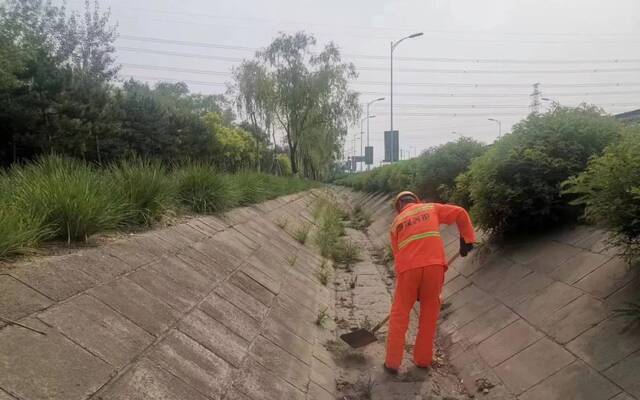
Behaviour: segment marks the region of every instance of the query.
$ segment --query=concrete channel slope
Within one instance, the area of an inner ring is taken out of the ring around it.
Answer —
[[[443,296],[445,305],[440,324],[440,339],[442,347],[470,393],[478,393],[477,398],[496,399],[552,400],[584,399],[589,400],[640,400],[640,329],[615,315],[612,311],[636,299],[640,291],[637,271],[632,270],[606,246],[606,233],[588,227],[575,227],[537,239],[502,248],[487,245],[473,256],[455,262],[448,271]],[[458,249],[457,230],[450,227],[444,229],[443,235],[449,257]],[[392,216],[386,213],[373,224],[373,232],[377,232],[381,246],[387,238],[382,235]],[[381,207],[384,196],[362,196],[366,209]],[[487,394],[483,394],[481,389],[492,385]]]
[[[333,303],[331,292],[313,278],[321,258],[296,242],[273,222],[281,218],[312,223],[309,208],[315,194],[309,192],[277,199],[249,208],[237,209],[221,217],[202,217],[166,229],[149,232],[105,246],[59,257],[51,257],[0,270],[0,315],[40,331],[44,335],[13,325],[0,327],[0,400],[160,399],[165,400],[227,399],[231,400],[314,399],[333,398],[334,372],[323,363],[326,351],[320,344],[326,332],[315,325],[317,313]]]
[[[314,323],[320,315],[354,320],[382,318],[389,303],[390,280],[380,285],[381,267],[365,260],[354,268],[356,290],[350,295],[338,280],[354,278],[336,270],[334,287],[321,285],[317,276],[323,262],[311,245],[299,245],[280,225],[287,221],[289,232],[302,223],[312,224],[311,208],[318,192],[311,191],[232,211],[220,217],[200,217],[172,227],[140,234],[97,248],[0,267],[0,315],[38,331],[0,323],[0,400],[147,400],[214,400],[344,399],[337,387],[342,374],[326,345],[339,331],[332,321],[324,328]],[[445,305],[440,330],[440,344],[462,379],[470,397],[493,399],[565,399],[640,400],[640,333],[627,327],[626,321],[613,317],[612,311],[639,292],[637,276],[603,246],[603,232],[578,227],[517,246],[485,250],[451,266],[446,278]],[[386,195],[349,194],[347,200],[362,205],[374,219],[366,234],[351,232],[359,241],[380,249],[388,243],[387,230],[393,215]],[[457,233],[448,227],[443,234],[449,255],[457,250]],[[371,398],[393,398],[394,385],[379,379],[380,391]],[[415,399],[444,399],[417,391],[427,386],[417,382]],[[380,343],[368,350],[380,361]],[[339,307],[343,297],[356,308]],[[371,316],[365,311],[373,304],[379,305]]]

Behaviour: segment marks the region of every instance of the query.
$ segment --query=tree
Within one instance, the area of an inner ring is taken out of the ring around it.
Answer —
[[[254,126],[263,123],[266,132],[274,121],[285,134],[293,173],[298,173],[301,165],[304,176],[317,178],[324,174],[339,155],[339,144],[346,134],[347,127],[359,117],[358,95],[349,89],[349,80],[356,77],[355,67],[351,64],[342,62],[338,48],[332,42],[316,55],[312,48],[317,43],[313,36],[299,32],[293,35],[281,34],[263,51],[257,53],[257,59],[245,62],[235,73],[237,102]]]

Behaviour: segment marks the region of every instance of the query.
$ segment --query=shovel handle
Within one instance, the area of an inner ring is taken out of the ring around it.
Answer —
[[[376,333],[390,318],[390,314],[388,314],[385,318],[376,325],[371,331],[371,333]],[[459,253],[455,253],[448,261],[448,265],[452,264],[460,255]]]
[[[385,318],[376,325],[371,331],[372,334],[376,333],[390,318],[390,314],[388,314]]]

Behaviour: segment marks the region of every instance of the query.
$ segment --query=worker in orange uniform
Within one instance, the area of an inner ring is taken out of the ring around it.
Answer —
[[[396,197],[394,205],[399,215],[394,219],[390,232],[390,239],[395,262],[395,267],[397,279],[394,299],[391,311],[386,350],[385,370],[392,374],[397,374],[403,357],[405,337],[409,322],[410,312],[415,302],[420,300],[420,309],[419,326],[412,359],[418,367],[427,368],[432,364],[434,337],[441,304],[440,295],[447,266],[443,241],[440,236],[440,224],[456,224],[460,233],[460,255],[464,258],[473,248],[475,235],[469,215],[462,207],[436,203],[421,203],[413,192],[402,192]]]

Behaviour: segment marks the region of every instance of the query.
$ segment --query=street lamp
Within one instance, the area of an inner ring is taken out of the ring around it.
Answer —
[[[363,139],[364,131],[363,124],[366,119],[367,121],[367,127],[368,125],[368,120],[376,117],[375,115],[369,116],[371,115],[367,115],[367,116],[361,119],[361,133],[360,137],[361,145],[361,150],[360,155],[362,158],[363,154]]]
[[[407,39],[415,38],[423,35],[423,32],[418,32],[402,38],[395,42],[391,40],[390,47],[390,109],[390,119],[391,149],[391,153],[390,162],[393,163],[394,159],[394,154],[393,115],[393,53],[395,48],[403,41]]]
[[[498,138],[502,137],[501,136],[501,121],[493,118],[488,118],[489,121],[492,121],[497,123],[499,128],[499,133]]]
[[[366,106],[367,124],[367,147],[369,147],[370,146],[369,141],[369,109],[370,105],[376,102],[385,100],[384,96],[379,98],[375,99],[368,102]],[[367,170],[371,169],[369,164],[367,164],[367,165]]]

